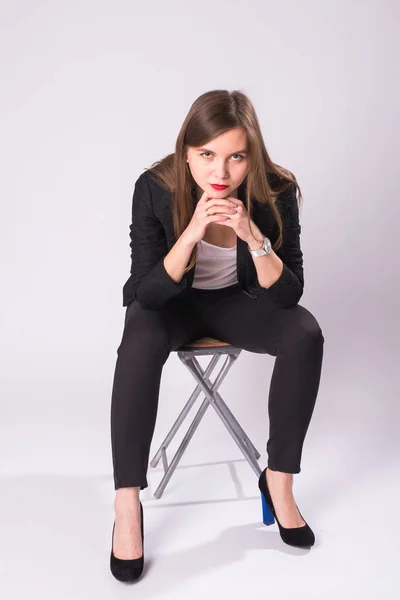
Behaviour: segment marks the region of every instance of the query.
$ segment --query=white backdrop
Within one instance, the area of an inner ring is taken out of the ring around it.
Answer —
[[[398,166],[399,86],[396,73],[398,3],[387,1],[223,1],[202,4],[179,1],[143,3],[116,0],[25,1],[0,3],[1,118],[1,378],[0,475],[12,477],[26,476],[42,486],[42,476],[101,477],[111,496],[113,491],[109,417],[112,379],[123,326],[122,287],[130,273],[129,223],[134,182],[145,167],[174,150],[175,139],[190,105],[201,93],[215,88],[240,89],[250,96],[258,114],[271,159],[295,173],[305,198],[301,213],[305,290],[300,303],[316,316],[325,336],[323,369],[317,402],[303,451],[302,466],[318,494],[319,476],[361,478],[373,469],[398,469],[399,379],[398,375],[399,305]],[[220,390],[264,456],[268,430],[267,399],[274,357],[243,352]],[[154,450],[193,388],[194,381],[173,352],[164,366]],[[224,460],[239,453],[216,415],[209,410],[182,463]]]
[[[240,19],[241,2],[217,3],[211,14],[178,1],[141,6],[128,2],[2,2],[1,36],[2,76],[2,237],[2,395],[3,401],[2,472],[59,472],[109,473],[108,416],[113,372],[123,324],[122,287],[129,275],[129,229],[132,192],[135,180],[145,167],[173,150],[177,133],[193,100],[204,91],[215,88],[242,89],[255,104],[271,158],[294,172],[305,195],[301,215],[305,278],[305,290],[300,303],[316,315],[325,335],[323,374],[309,437],[318,436],[322,425],[332,434],[336,425],[341,432],[354,420],[388,439],[386,428],[398,412],[398,315],[399,271],[397,266],[399,213],[395,161],[399,95],[396,85],[390,2],[321,3],[313,2],[249,3],[253,10]],[[251,398],[257,418],[249,425],[256,429],[265,410],[269,381],[259,378],[260,366],[272,366],[273,358],[244,352],[222,388],[240,413],[244,397]],[[192,388],[191,378],[173,353],[163,371],[158,429],[175,414],[184,397],[184,389],[174,396],[177,376]],[[348,455],[343,443],[336,451]]]

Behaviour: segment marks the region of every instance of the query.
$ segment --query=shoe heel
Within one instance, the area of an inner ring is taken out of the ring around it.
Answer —
[[[268,526],[274,524],[275,520],[273,514],[270,509],[262,492],[261,491],[262,509],[263,519],[263,523]]]

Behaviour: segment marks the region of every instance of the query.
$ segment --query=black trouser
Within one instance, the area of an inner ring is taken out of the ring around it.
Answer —
[[[276,357],[269,390],[268,409],[270,430],[267,445],[268,467],[273,470],[291,473],[299,473],[303,445],[318,393],[322,364],[324,336],[316,318],[305,308],[300,305],[290,308],[282,308],[263,293],[253,300],[236,285],[215,290],[200,290],[192,287],[170,300],[158,310],[145,309],[135,300],[127,306],[122,340],[118,349],[113,383],[111,407],[111,438],[115,488],[139,486],[143,489],[148,487],[147,476],[150,447],[155,427],[162,369],[171,351],[176,350],[186,342],[204,336],[214,337],[251,352],[268,354]]]

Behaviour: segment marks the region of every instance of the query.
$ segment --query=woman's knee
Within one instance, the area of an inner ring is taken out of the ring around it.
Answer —
[[[288,338],[293,342],[299,343],[307,345],[312,344],[324,344],[324,338],[321,326],[315,316],[307,309],[302,306],[298,305],[289,311],[291,312],[288,329]]]
[[[166,326],[158,311],[144,309],[137,300],[133,300],[128,306],[126,310],[124,326],[121,342],[117,350],[118,354],[123,347],[130,347],[134,346],[139,352],[149,350],[155,351],[158,347],[168,352],[169,339]]]
[[[300,331],[299,335],[306,343],[310,343],[314,344],[318,343],[322,345],[324,342],[324,338],[321,326],[315,316],[309,311],[305,308],[306,312],[302,317],[299,324]]]

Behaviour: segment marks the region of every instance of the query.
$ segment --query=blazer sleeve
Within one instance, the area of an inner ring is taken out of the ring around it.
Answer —
[[[148,309],[157,310],[167,301],[181,292],[186,288],[186,279],[185,274],[179,283],[175,282],[164,268],[163,260],[168,252],[164,230],[161,223],[154,214],[152,206],[152,197],[146,171],[140,175],[135,184],[132,201],[132,219],[130,227],[131,268],[130,284],[134,296],[143,307]]]
[[[282,217],[283,225],[283,242],[281,247],[275,252],[281,259],[283,263],[283,270],[278,280],[273,283],[269,288],[264,288],[265,292],[272,297],[272,299],[282,306],[289,308],[297,305],[303,293],[304,287],[303,255],[300,244],[301,226],[299,220],[299,211],[296,193],[296,187],[291,183],[287,189],[278,196],[277,207]]]

